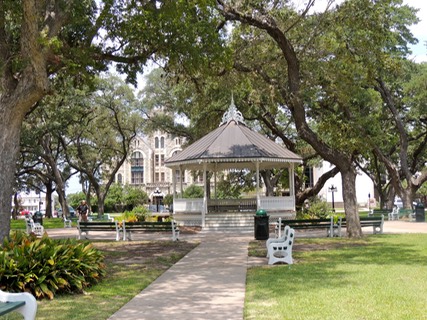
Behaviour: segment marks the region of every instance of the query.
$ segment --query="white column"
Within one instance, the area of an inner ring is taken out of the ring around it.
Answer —
[[[295,194],[294,177],[294,164],[292,163],[290,163],[289,170],[289,188],[290,196],[294,196]]]
[[[217,163],[215,163],[214,178],[214,185],[215,199],[217,199]]]
[[[289,170],[289,189],[290,195],[293,199],[293,210],[296,211],[295,202],[295,191],[294,174],[294,164],[292,163],[290,163]]]
[[[183,198],[183,180],[182,165],[179,166],[180,178],[180,198]]]
[[[261,209],[260,197],[259,192],[259,163],[257,160],[256,165],[256,188],[257,204],[257,210],[260,209]]]
[[[206,161],[203,165],[203,172],[204,190],[203,206],[202,211],[202,228],[206,227],[205,226],[205,219],[207,212],[207,166]]]
[[[175,214],[175,207],[176,191],[176,167],[172,167],[172,176],[173,192],[173,214]]]

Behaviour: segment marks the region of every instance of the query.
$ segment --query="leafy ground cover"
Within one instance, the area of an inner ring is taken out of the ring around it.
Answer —
[[[54,300],[44,300],[38,301],[37,320],[63,320],[78,319],[105,320],[174,264],[195,247],[199,243],[184,241],[136,241],[128,242],[92,241],[93,245],[105,254],[105,262],[107,266],[107,274],[102,282],[86,290],[84,294],[66,295],[57,296]],[[22,319],[18,313],[0,317],[0,319]]]
[[[342,239],[296,239],[294,250],[295,264],[256,267],[248,269],[245,308],[245,320],[308,319],[426,319],[427,301],[427,234],[404,234],[402,235],[383,235],[371,236],[358,240]],[[250,243],[250,255],[264,257],[266,253],[263,242],[258,241]]]

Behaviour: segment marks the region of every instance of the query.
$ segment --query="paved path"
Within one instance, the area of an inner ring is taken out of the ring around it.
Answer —
[[[196,320],[242,320],[244,303],[247,262],[247,247],[251,238],[247,236],[239,237],[222,234],[214,236],[209,235],[204,238],[201,244],[163,274],[111,317],[108,319],[139,319]]]

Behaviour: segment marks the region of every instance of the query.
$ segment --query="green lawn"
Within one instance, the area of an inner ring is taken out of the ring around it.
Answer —
[[[427,234],[407,234],[403,235],[383,235],[371,236],[359,241],[344,239],[296,239],[294,255],[295,263],[291,265],[278,265],[252,268],[248,270],[245,309],[245,320],[256,319],[280,320],[287,319],[388,319],[427,319]],[[266,254],[261,250],[250,250],[256,254]]]

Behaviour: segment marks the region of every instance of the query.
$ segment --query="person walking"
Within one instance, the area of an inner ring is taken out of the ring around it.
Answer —
[[[77,208],[77,211],[79,215],[79,220],[82,221],[87,222],[88,220],[88,207],[85,200],[82,200],[80,204]]]

